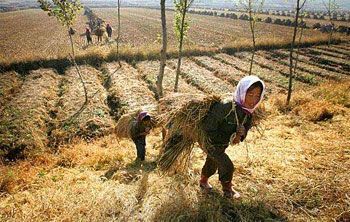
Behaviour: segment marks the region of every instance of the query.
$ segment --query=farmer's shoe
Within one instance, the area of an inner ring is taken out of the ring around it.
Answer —
[[[212,186],[208,183],[208,180],[209,178],[203,175],[201,175],[201,178],[199,182],[200,183],[200,187],[204,190],[206,191],[210,191],[212,190]]]
[[[232,199],[230,198],[236,199],[240,198],[240,194],[235,190],[232,188],[232,184],[229,180],[228,182],[221,182],[222,186],[222,190],[223,190],[224,197],[228,198]]]

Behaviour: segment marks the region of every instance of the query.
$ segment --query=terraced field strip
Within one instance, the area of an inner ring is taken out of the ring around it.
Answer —
[[[315,75],[315,76],[319,76],[323,78],[335,80],[338,80],[342,77],[339,74],[327,71],[316,66],[305,63],[302,59],[298,57],[298,59],[297,70],[298,76],[300,71],[305,73],[309,73]],[[280,64],[284,65],[289,66],[289,55],[283,54],[282,56],[277,50],[275,51],[276,50],[267,52],[270,57],[275,59],[274,61],[278,60]]]
[[[273,70],[272,68],[265,65],[256,63],[253,67],[252,73],[258,76],[267,83],[268,87],[267,86],[268,91],[266,92],[278,91],[282,89],[287,88],[288,80],[286,77],[280,75],[280,73]],[[249,74],[250,60],[250,54],[248,53],[246,54],[240,53],[238,58],[238,53],[236,56],[225,54],[219,54],[213,57],[213,58],[233,67],[238,70],[243,74],[240,78],[241,78]]]
[[[322,54],[320,55],[316,55],[312,54],[309,49],[303,49],[299,52],[303,55],[310,56],[313,61],[321,63],[330,65],[331,66],[336,67],[344,71],[349,72],[350,72],[350,62],[346,60],[338,58],[336,58]]]
[[[1,111],[5,104],[10,100],[11,100],[14,95],[20,88],[23,82],[22,81],[20,77],[16,72],[12,71],[11,72],[1,73],[0,76],[0,113],[1,115]]]
[[[320,69],[324,70],[326,71],[321,71],[335,76],[341,74],[349,75],[349,72],[344,71],[332,66],[325,64],[320,63],[316,61],[310,57],[306,55],[299,54],[298,58],[299,62],[297,63],[303,63],[308,64],[312,66],[317,67]],[[289,58],[289,51],[281,49],[282,50],[275,50],[273,51],[275,55],[275,56],[283,58]]]
[[[181,74],[184,79],[190,84],[202,91],[209,94],[222,94],[231,93],[233,90],[233,86],[222,80],[218,78],[210,71],[198,65],[194,62],[192,61],[188,58],[184,58],[181,67]],[[176,61],[172,59],[172,66],[176,66]]]
[[[340,45],[345,48],[350,48],[350,41],[346,42]]]
[[[159,73],[159,69],[160,63],[159,61],[144,61],[136,64],[136,66],[143,80],[150,85],[149,88],[156,90],[156,85],[157,77]],[[163,80],[163,91],[165,96],[172,94],[174,90],[176,72],[173,68],[175,67],[166,66],[165,69]],[[197,94],[199,94],[204,93],[195,87],[186,83],[186,81],[180,76],[179,80],[178,91],[180,93]]]
[[[132,111],[140,109],[150,110],[155,108],[157,103],[154,95],[149,89],[146,83],[142,80],[141,76],[135,68],[124,62],[123,61],[121,69],[117,67],[119,67],[118,63],[111,63],[107,64],[107,68],[110,73],[114,73],[111,77],[111,81],[109,89],[109,95],[119,99],[127,111]]]
[[[198,57],[193,57],[191,58],[194,62],[200,66],[201,66],[212,72],[217,77],[224,81],[229,83],[233,86],[236,86],[239,81],[245,74],[232,66],[229,65],[221,62],[212,58],[208,56],[200,56]]]
[[[256,54],[263,57],[271,63],[272,60],[274,62],[273,66],[277,68],[276,69],[280,71],[280,73],[286,76],[289,76],[289,65],[287,62],[283,61],[279,58],[274,57],[272,53],[271,55],[271,52],[265,51],[260,51]],[[309,84],[316,84],[323,80],[319,77],[314,74],[310,73],[304,69],[302,70],[299,68],[297,72],[297,75],[294,76],[295,79],[301,82]]]
[[[309,48],[309,50],[312,54],[317,55],[324,55],[336,58],[343,59],[347,59],[347,56],[344,55],[338,52],[334,52],[326,49],[327,48]]]
[[[18,93],[17,92],[9,103],[5,104],[0,121],[0,152],[4,152],[5,155],[18,152],[19,151],[25,151],[25,153],[33,153],[39,150],[43,150],[46,146],[48,142],[47,135],[50,123],[52,123],[52,119],[50,115],[58,99],[57,91],[60,79],[60,76],[52,70],[46,69],[32,71],[32,72],[26,77],[22,86]]]
[[[333,45],[330,47],[323,45],[319,46],[316,46],[315,48],[324,50],[339,54],[340,55],[341,55],[346,58],[349,58],[350,56],[350,48],[348,49],[345,48],[341,45]]]
[[[51,136],[52,141],[50,142],[54,145],[64,142],[69,142],[69,140],[77,136],[85,138],[91,138],[109,134],[114,124],[113,120],[109,114],[109,110],[106,99],[107,97],[107,92],[100,82],[99,77],[99,71],[89,66],[80,66],[79,68],[83,77],[87,90],[89,101],[84,107],[85,97],[83,86],[74,67],[71,68],[65,72],[64,78],[60,85],[60,100],[57,106],[59,107],[57,113],[57,122],[56,129],[52,131]],[[83,106],[84,108],[75,119],[74,117],[71,122],[65,122],[79,111]]]

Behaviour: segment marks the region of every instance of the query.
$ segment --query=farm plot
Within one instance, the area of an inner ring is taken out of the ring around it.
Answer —
[[[286,77],[282,76],[271,68],[266,66],[262,66],[258,64],[254,64],[253,67],[252,73],[258,76],[266,82],[269,83],[267,89],[268,87],[268,92],[274,91],[278,91],[282,89],[287,88],[288,79]],[[226,54],[219,54],[213,57],[216,59],[224,63],[232,66],[243,73],[244,73],[244,76],[249,74],[250,59],[250,55],[248,54],[244,54],[240,53],[241,58],[234,56]]]
[[[27,10],[4,13],[1,13],[0,21],[1,27],[0,40],[0,62],[5,62],[7,63],[21,61],[30,61],[44,58],[46,59],[67,56],[70,50],[68,35],[66,28],[60,26],[56,19],[52,17],[48,17],[46,13],[41,10],[31,9],[32,10]],[[85,39],[80,36],[85,30],[87,19],[81,13],[77,18],[77,20],[73,28],[77,31],[73,38],[78,49],[85,43]]]
[[[350,62],[344,59],[337,58],[331,57],[333,56],[328,56],[324,54],[315,55],[308,49],[303,49],[299,52],[303,55],[305,55],[311,57],[311,61],[312,60],[319,63],[326,64],[331,66],[336,67],[344,71],[349,72],[350,70]]]
[[[137,68],[141,76],[150,86],[149,88],[156,90],[156,84],[157,78],[159,71],[159,61],[144,61],[136,64]],[[172,94],[174,90],[176,71],[170,67],[166,66],[165,69],[163,80],[163,86],[164,96]],[[196,88],[186,83],[186,82],[181,76],[179,79],[178,92],[181,93],[196,94],[200,94],[204,92],[202,92]]]
[[[88,66],[80,66],[79,68],[83,77],[87,90],[88,98],[88,103],[84,105],[85,99],[84,89],[76,71],[75,68],[70,68],[65,74],[63,79],[60,84],[60,89],[59,93],[61,97],[57,105],[58,107],[57,112],[56,125],[50,136],[52,145],[56,145],[64,142],[68,142],[73,138],[78,136],[83,138],[88,139],[104,135],[111,131],[114,122],[109,114],[109,109],[106,102],[107,94],[103,86],[101,85],[98,77],[99,73],[96,69]],[[75,114],[79,114],[76,117],[72,118]]]
[[[341,56],[346,59],[350,58],[350,47],[349,49],[345,49],[340,45],[333,45],[330,47],[324,45],[320,46],[317,46],[313,48],[321,49],[328,52],[332,52],[334,54],[338,54],[336,55]]]
[[[12,72],[1,73],[0,76],[0,113],[5,104],[12,98],[14,94],[18,91],[22,84],[22,81],[19,76],[16,72],[10,71]]]
[[[26,78],[21,88],[8,104],[5,104],[0,120],[0,156],[6,156],[13,157],[21,154],[28,155],[33,154],[44,149],[48,142],[47,136],[52,118],[51,114],[54,109],[55,104],[58,100],[58,96],[57,94],[60,77],[53,70],[40,70],[32,71]]]
[[[270,55],[270,53],[265,51],[259,51],[258,53],[257,51],[257,56],[260,60],[264,60],[265,59],[264,63],[266,64],[270,64],[270,68],[277,70],[283,75],[287,77],[289,76],[289,66],[286,62],[281,62],[279,58],[275,58],[274,56]],[[320,77],[314,75],[314,74],[299,70],[295,76],[293,78],[303,83],[310,84],[316,84],[321,81]],[[273,63],[273,64],[270,63],[274,62]]]
[[[339,69],[337,68],[339,67],[334,67],[329,65],[320,63],[314,60],[310,57],[307,55],[305,55],[299,54],[298,59],[299,57],[299,62],[297,63],[304,63],[309,65],[315,68],[316,67],[317,67],[322,70],[319,70],[327,75],[329,75],[336,76],[340,74],[344,74],[347,75],[350,73]],[[281,49],[282,50],[274,50],[273,52],[274,56],[282,58],[284,58],[284,59],[289,57],[289,51]],[[342,78],[342,76],[338,77],[341,78]]]
[[[312,54],[317,55],[324,55],[336,58],[343,59],[347,59],[347,56],[345,56],[339,53],[340,52],[335,52],[328,50],[324,48],[320,48],[312,47],[314,48],[309,48],[309,50]]]
[[[195,46],[214,47],[220,47],[230,45],[234,45],[247,44],[250,37],[250,33],[245,31],[249,29],[249,22],[241,20],[234,20],[226,18],[198,15],[194,13],[189,15],[191,21],[187,44]],[[160,14],[158,10],[151,9],[131,8],[122,8],[121,11],[122,32],[121,39],[124,44],[128,45],[141,47],[159,44],[159,36],[161,32]],[[258,37],[257,40],[258,43],[281,41],[290,41],[292,35],[286,35],[286,33],[292,33],[292,28],[290,27],[264,23],[258,23],[256,32]],[[109,8],[100,8],[93,11],[114,26],[117,24],[117,10]],[[316,34],[322,38],[327,35],[308,28],[305,32],[305,38],[313,38]],[[168,28],[169,48],[176,46],[176,39],[172,30]],[[174,16],[172,11],[167,11],[166,15],[168,27],[173,27],[173,20]]]
[[[123,61],[121,69],[117,63],[111,63],[107,64],[107,68],[110,73],[114,73],[111,77],[110,85],[108,90],[110,100],[117,101],[119,108],[124,107],[127,112],[135,111],[140,109],[147,110],[152,110],[156,108],[156,103],[155,96],[149,89],[146,83],[142,80],[141,76],[135,68],[124,62]]]
[[[181,68],[181,73],[182,77],[186,79],[186,81],[196,87],[200,90],[206,93],[211,94],[223,94],[230,93],[233,91],[233,87],[229,84],[214,76],[212,72],[205,69],[205,68],[201,67],[194,62],[187,58],[184,58],[183,61]],[[172,64],[174,68],[176,64],[176,63],[173,59]]]
[[[313,74],[313,75],[328,79],[337,80],[341,78],[337,73],[329,72],[316,66],[311,65],[304,62],[303,62],[302,58],[298,57],[297,74],[298,76],[300,72],[301,72]],[[282,55],[277,52],[274,50],[275,51],[270,51],[265,53],[268,54],[269,58],[273,59],[274,61],[278,61],[279,63],[284,65],[289,66],[289,55]],[[321,81],[321,79],[318,80]]]
[[[210,71],[212,71],[214,75],[224,81],[229,83],[233,86],[236,86],[240,79],[245,76],[245,73],[237,69],[232,66],[226,64],[207,56],[200,56],[198,57],[192,57],[191,59],[197,64],[205,68]]]

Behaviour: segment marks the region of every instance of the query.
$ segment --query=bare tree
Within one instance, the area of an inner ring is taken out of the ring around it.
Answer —
[[[120,22],[120,0],[117,1],[118,15],[118,21],[117,36],[117,40],[116,38],[117,44],[117,60],[120,67],[121,65],[121,64],[119,56],[119,50],[120,34],[120,25],[121,27]]]
[[[159,97],[163,97],[163,89],[162,85],[165,67],[166,66],[166,62],[167,42],[167,36],[166,21],[165,4],[165,0],[161,0],[160,2],[161,8],[161,12],[162,32],[162,47],[161,52],[160,65],[159,74],[157,77],[157,89]]]
[[[289,57],[290,61],[289,72],[290,70],[289,77],[288,92],[287,96],[287,100],[286,105],[288,106],[290,102],[292,92],[292,88],[293,72],[296,68],[296,65],[294,69],[293,64],[294,60],[293,56],[295,44],[299,23],[300,12],[301,10],[304,6],[306,2],[306,0],[303,0],[301,5],[301,0],[297,0],[297,3],[295,15],[294,27],[293,36],[290,49],[290,55]]]
[[[336,11],[339,7],[335,0],[328,0],[327,4],[324,0],[323,0],[323,4],[327,12],[329,19],[329,20],[331,27],[329,31],[328,46],[329,47],[331,43],[332,39],[333,32],[335,28],[335,25],[333,21],[332,14],[336,12]]]
[[[189,24],[186,20],[186,14],[189,8],[193,2],[195,0],[174,0],[175,8],[175,21],[174,23],[175,27],[175,32],[177,39],[179,43],[178,60],[176,72],[175,84],[174,88],[174,92],[178,92],[178,83],[180,72],[182,55],[183,41],[189,28]]]
[[[250,76],[252,73],[252,69],[254,61],[254,58],[256,50],[256,39],[255,32],[257,17],[257,13],[261,12],[265,0],[240,0],[240,4],[243,5],[243,6],[248,13],[249,17],[249,21],[250,29],[252,35],[252,39],[253,49],[250,63],[249,74]]]
[[[295,59],[293,74],[295,77],[296,75],[296,71],[299,59],[300,49],[301,41],[303,36],[303,32],[305,27],[305,25],[303,25],[304,21],[303,22],[304,15],[305,14],[301,13],[300,18],[300,24],[302,25],[298,26],[300,30],[300,32],[297,48]]]

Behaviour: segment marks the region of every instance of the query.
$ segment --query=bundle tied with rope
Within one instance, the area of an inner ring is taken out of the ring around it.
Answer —
[[[221,102],[221,98],[217,96],[208,96],[203,98],[191,100],[181,107],[171,112],[168,116],[166,123],[168,131],[163,147],[162,153],[158,163],[160,169],[165,173],[176,172],[183,172],[188,168],[192,150],[195,143],[197,142],[202,150],[206,153],[210,153],[210,150],[206,150],[212,148],[211,142],[207,135],[201,127],[202,121],[207,115],[213,104],[217,102]],[[262,106],[257,108],[257,115],[253,115],[253,121],[252,125],[256,127],[258,124],[266,115],[264,106]],[[237,115],[235,103],[233,103],[232,110],[226,115],[228,116],[233,111],[238,125],[243,125],[248,117],[246,115],[240,123]],[[231,136],[235,137],[235,133]]]
[[[199,99],[193,99],[181,107],[171,112],[168,116],[166,123],[168,131],[163,147],[163,152],[158,163],[160,169],[164,172],[179,171],[183,171],[187,169],[194,143],[198,142],[203,150],[210,141],[201,127],[201,123],[203,119],[207,114],[213,104],[221,101],[221,98],[217,96],[209,96]],[[202,151],[207,152],[207,149]]]

